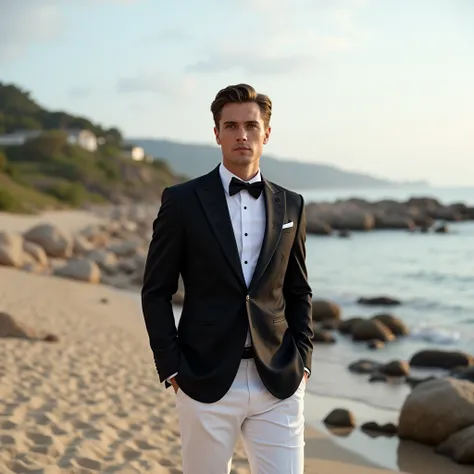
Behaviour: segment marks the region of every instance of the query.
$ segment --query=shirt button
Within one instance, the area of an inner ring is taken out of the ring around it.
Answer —
[[[248,264],[248,261],[243,262],[246,264]]]
[[[248,236],[248,233],[243,234],[246,236]]]
[[[244,206],[244,209],[247,209],[247,206]]]

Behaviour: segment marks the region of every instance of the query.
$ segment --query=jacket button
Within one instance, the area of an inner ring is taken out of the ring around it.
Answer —
[[[250,300],[250,296],[248,294],[246,297],[246,301],[249,301]]]

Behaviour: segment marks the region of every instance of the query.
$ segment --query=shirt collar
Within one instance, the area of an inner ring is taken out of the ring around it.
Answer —
[[[225,191],[229,195],[229,186],[232,178],[234,177],[242,181],[239,177],[230,172],[222,163],[220,163],[219,170],[220,177]],[[248,181],[245,181],[249,183],[257,182],[262,180],[261,175],[260,168],[256,175]]]

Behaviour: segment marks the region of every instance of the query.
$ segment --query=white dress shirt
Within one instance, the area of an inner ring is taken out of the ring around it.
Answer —
[[[232,178],[242,179],[232,173],[221,163],[219,167],[219,173],[225,193],[228,208],[243,272],[246,285],[249,286],[257,263],[263,241],[265,230],[266,212],[263,191],[257,199],[251,196],[247,190],[242,190],[232,196],[229,193],[229,186]],[[257,173],[253,178],[246,182],[251,183],[261,181],[261,173],[259,169]],[[251,340],[250,333],[248,330],[245,346],[251,346]],[[177,374],[174,374],[167,379],[168,381]],[[305,369],[309,374],[309,369]]]
[[[247,190],[243,190],[230,197],[229,186],[232,178],[241,179],[233,174],[221,163],[219,171],[224,190],[239,255],[246,285],[249,286],[257,263],[263,241],[265,231],[266,211],[263,193],[256,199],[250,195]],[[255,176],[247,182],[250,183],[261,181],[260,169]],[[251,346],[250,334],[248,332],[245,346]]]

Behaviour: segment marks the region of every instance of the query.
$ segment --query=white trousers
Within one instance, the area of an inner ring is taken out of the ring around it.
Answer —
[[[243,359],[241,363],[234,381],[230,389],[222,399],[215,403],[209,404],[198,402],[179,390],[176,396],[176,405],[178,410],[182,447],[183,474],[230,474],[232,457],[239,434],[241,434],[252,474],[304,474],[304,396],[306,383],[304,377],[297,391],[291,397],[281,400],[270,394],[263,384],[259,376],[253,359]]]

